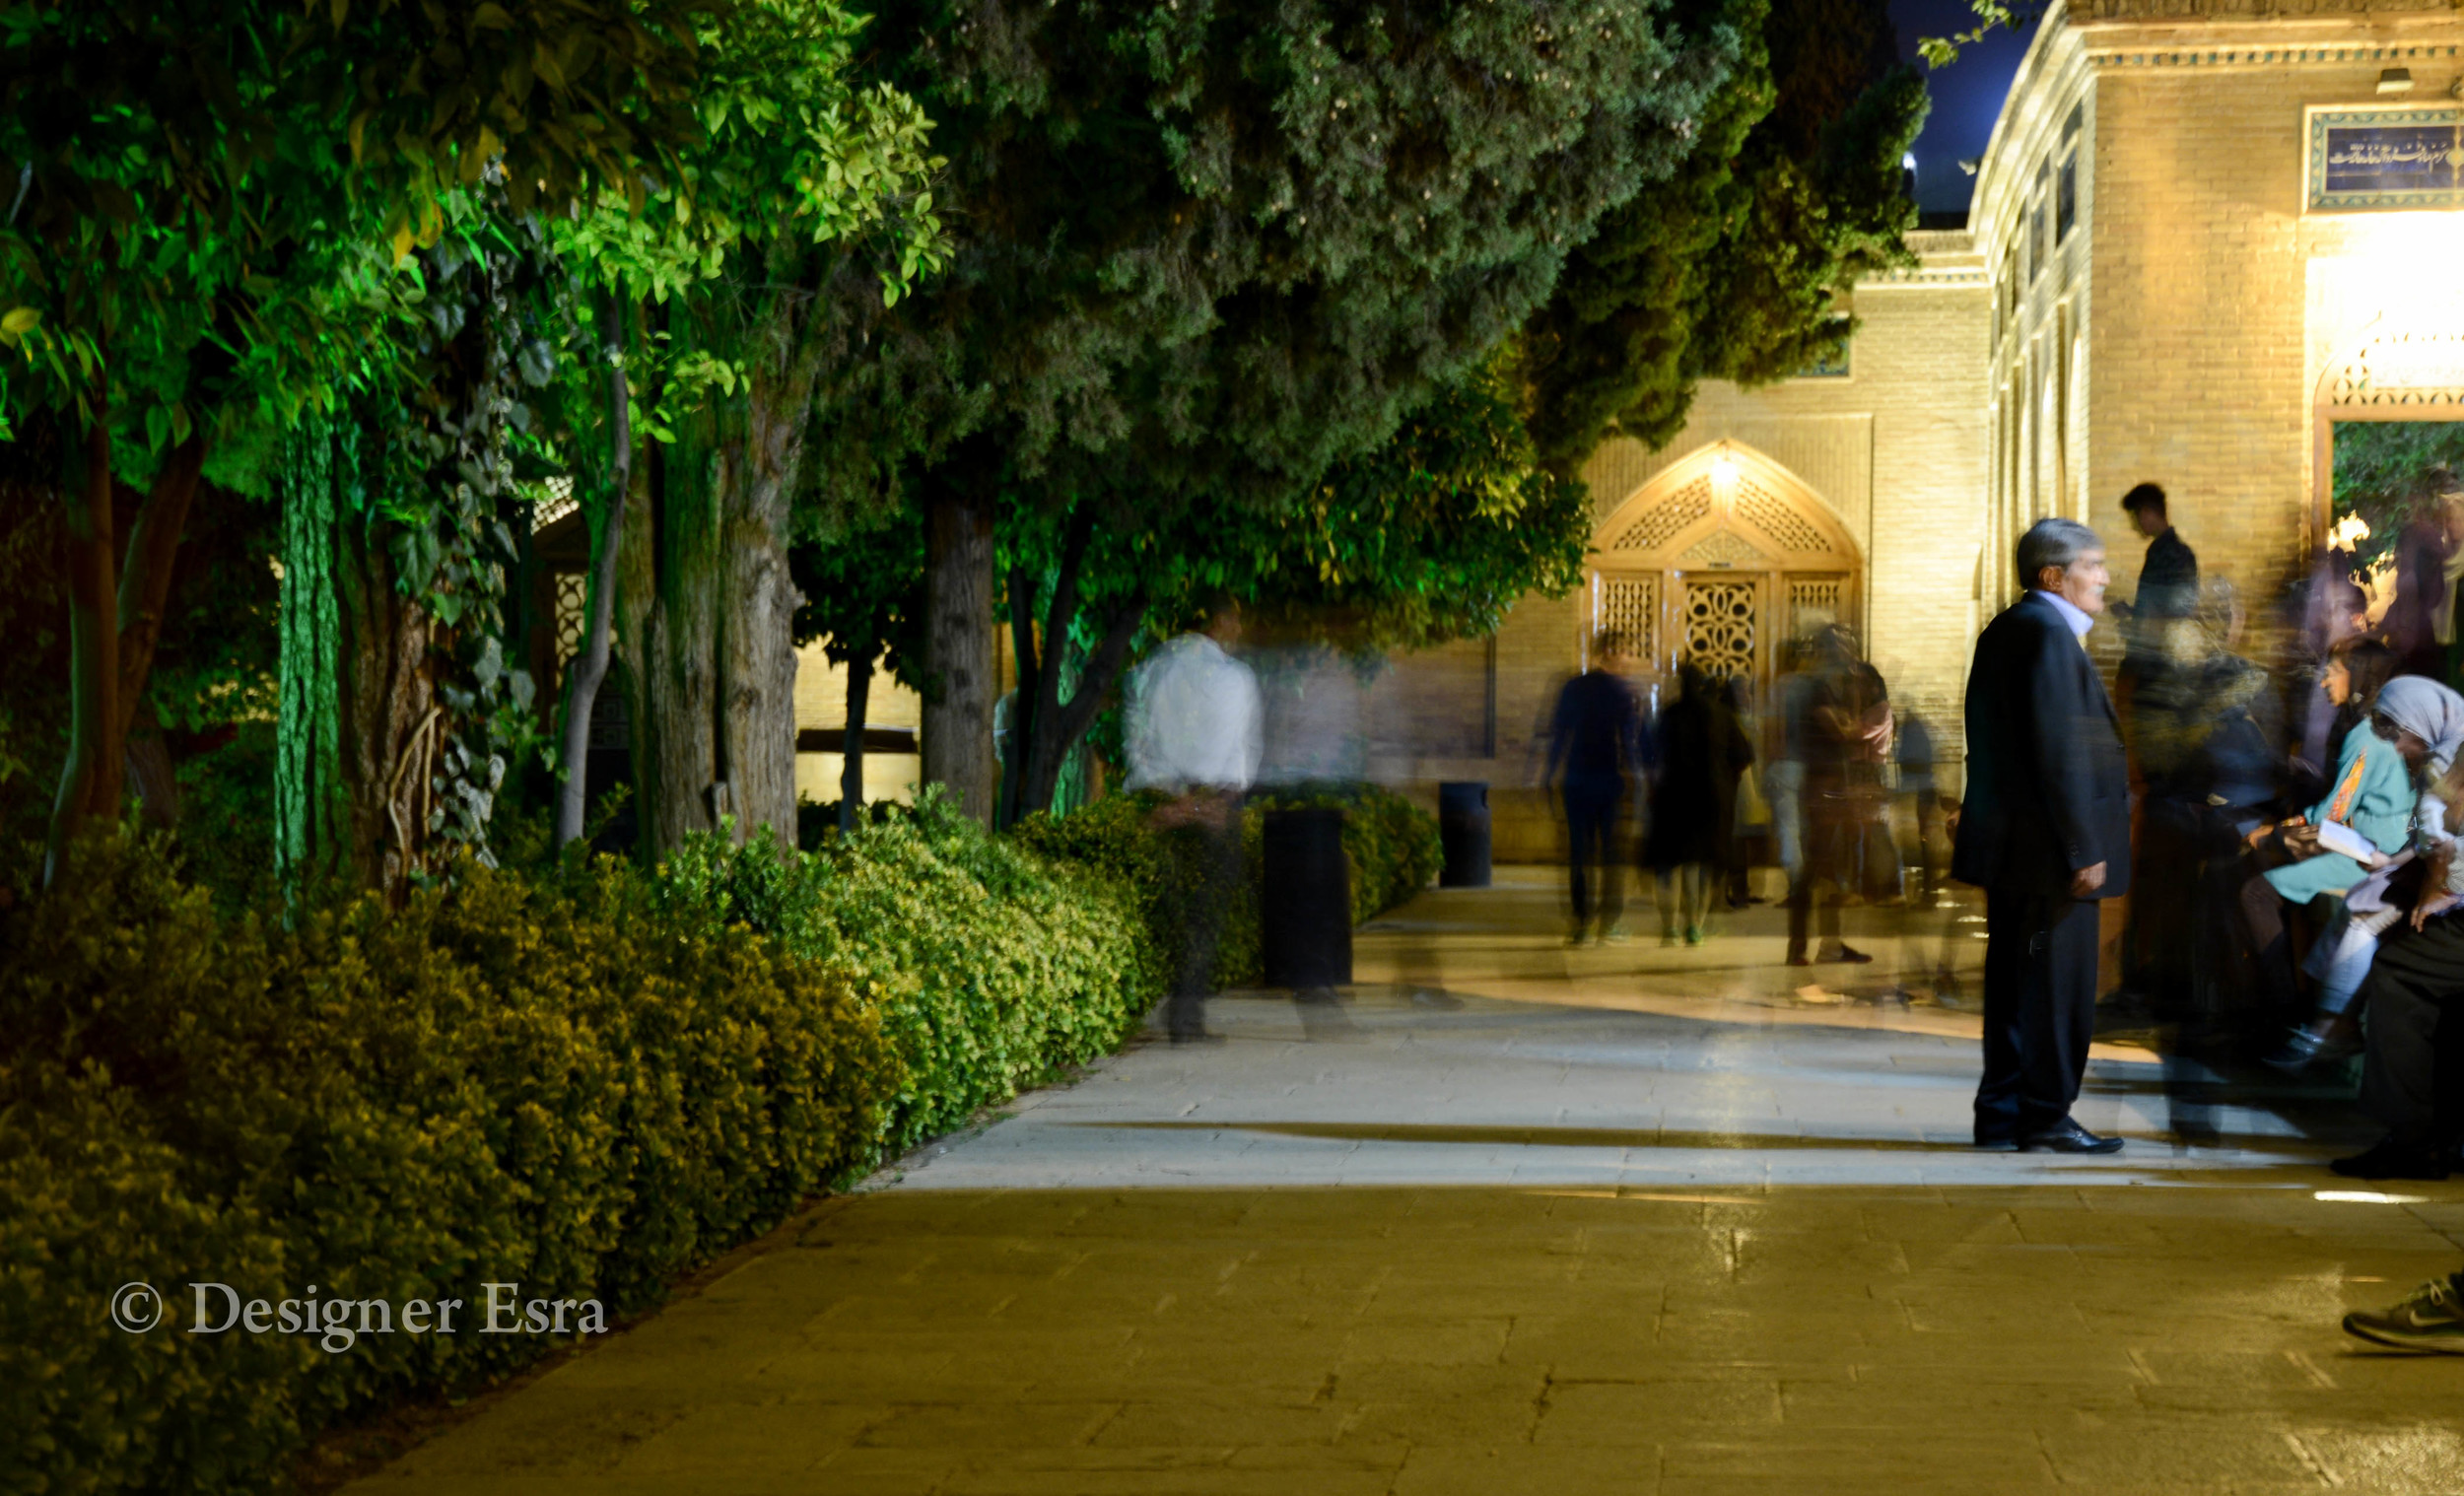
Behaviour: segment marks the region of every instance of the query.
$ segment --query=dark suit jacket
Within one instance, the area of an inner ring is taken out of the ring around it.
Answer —
[[[1978,640],[1965,699],[1966,784],[1951,872],[1960,881],[2018,893],[2066,893],[2073,872],[2102,861],[2107,877],[2093,898],[2112,898],[2127,893],[2132,860],[2127,768],[2111,703],[2092,662],[2053,604],[2032,591],[1990,623]]]

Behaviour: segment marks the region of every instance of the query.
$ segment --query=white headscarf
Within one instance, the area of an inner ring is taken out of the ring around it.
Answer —
[[[2373,711],[2403,730],[2411,733],[2430,746],[2429,772],[2433,778],[2444,774],[2464,747],[2464,696],[2425,677],[2407,675],[2391,678],[2378,694]]]

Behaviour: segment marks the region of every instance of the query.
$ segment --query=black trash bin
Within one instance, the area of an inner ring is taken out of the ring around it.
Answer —
[[[1263,827],[1261,913],[1262,963],[1266,986],[1299,989],[1345,986],[1351,982],[1352,966],[1349,873],[1341,842],[1344,812],[1334,808],[1268,810]]]
[[[1439,882],[1441,887],[1488,887],[1492,882],[1491,824],[1486,782],[1442,782],[1439,786],[1439,814],[1443,860]]]

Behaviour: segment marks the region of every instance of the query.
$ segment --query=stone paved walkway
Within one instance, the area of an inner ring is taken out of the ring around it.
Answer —
[[[2082,1120],[2134,1138],[2116,1159],[1978,1155],[1964,1147],[1976,1020],[1926,999],[1945,965],[1973,991],[1973,909],[1856,913],[1849,936],[1884,958],[1870,968],[1785,969],[1774,913],[1750,914],[1703,949],[1562,948],[1549,885],[1510,874],[1499,889],[1431,894],[1361,936],[1359,989],[1338,1009],[1247,995],[1211,1005],[1226,1043],[1187,1051],[1146,1044],[810,1213],[708,1288],[490,1406],[354,1490],[434,1493],[1574,1492],[2464,1492],[2464,1362],[2375,1354],[2336,1329],[2337,1317],[2459,1264],[2464,1186],[2342,1190],[2320,1163],[2350,1141],[2261,1108],[2229,1114],[2224,1147],[2182,1154],[2157,1139],[2160,1075],[2146,1051],[2098,1047]]]

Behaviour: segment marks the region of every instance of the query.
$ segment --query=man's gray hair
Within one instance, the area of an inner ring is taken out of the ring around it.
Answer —
[[[2038,587],[2041,571],[2049,566],[2066,571],[2087,551],[2104,549],[2100,536],[2088,525],[2069,518],[2049,517],[2034,522],[2019,540],[2016,550],[2016,569],[2021,589]]]

